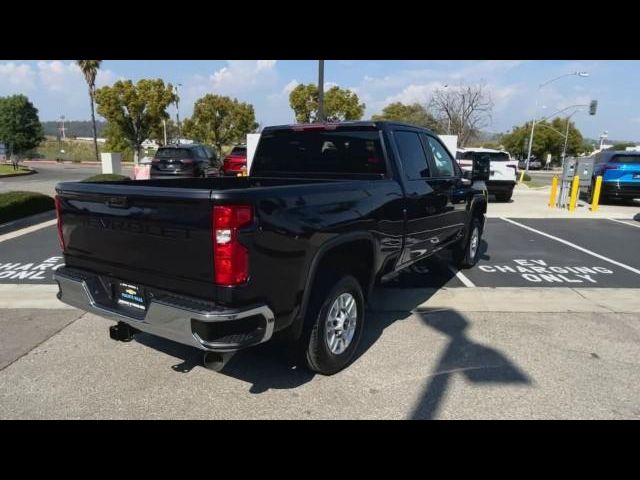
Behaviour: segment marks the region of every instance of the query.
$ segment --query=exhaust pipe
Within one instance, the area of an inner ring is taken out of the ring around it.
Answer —
[[[231,358],[235,352],[224,353],[212,352],[205,352],[203,358],[203,364],[205,368],[218,372],[220,372]]]

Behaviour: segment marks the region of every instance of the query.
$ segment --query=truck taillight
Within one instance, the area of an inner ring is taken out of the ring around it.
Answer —
[[[222,286],[232,286],[241,284],[247,281],[249,274],[249,267],[248,250],[238,241],[238,230],[254,221],[252,209],[249,205],[223,205],[213,207],[212,226],[215,283]]]
[[[63,251],[65,250],[65,246],[62,228],[61,207],[61,199],[59,195],[55,195],[55,208],[56,212],[57,224],[58,237],[61,250]]]

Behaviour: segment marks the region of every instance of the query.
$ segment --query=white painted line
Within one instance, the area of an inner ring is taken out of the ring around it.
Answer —
[[[627,225],[633,227],[640,228],[640,223],[634,223],[636,224],[628,223],[625,221],[612,218],[607,218],[610,220],[619,223]]]
[[[450,271],[455,274],[458,279],[467,287],[470,288],[474,288],[476,287],[474,283],[472,282],[460,271],[451,266],[449,266]]]
[[[56,225],[57,221],[56,219],[54,219],[38,224],[34,225],[18,230],[2,235],[0,235],[0,242],[1,242],[15,238],[53,225]]]
[[[640,270],[625,264],[619,262],[577,245],[555,236],[546,233],[528,226],[504,217],[498,217],[507,222],[554,240],[605,261],[640,275]]]

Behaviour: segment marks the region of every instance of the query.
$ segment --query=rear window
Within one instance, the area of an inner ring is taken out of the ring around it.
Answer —
[[[505,162],[509,161],[510,159],[509,155],[505,152],[474,152],[471,151],[467,152],[458,152],[455,158],[459,159],[472,160],[476,158],[488,158],[492,161]]]
[[[231,155],[246,155],[247,151],[246,147],[234,147],[231,152]]]
[[[189,149],[179,148],[161,148],[155,153],[156,158],[189,158],[193,156]]]
[[[253,171],[267,172],[318,173],[382,174],[386,172],[385,162],[378,131],[347,130],[325,131],[302,131],[282,130],[284,131],[263,132],[253,162]]]
[[[610,160],[610,162],[615,163],[638,164],[640,164],[640,154],[637,154],[633,155],[614,155]]]

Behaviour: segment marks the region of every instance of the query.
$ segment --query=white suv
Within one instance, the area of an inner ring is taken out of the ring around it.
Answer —
[[[457,148],[456,159],[463,170],[471,170],[474,158],[483,158],[488,156],[490,160],[490,179],[485,182],[489,195],[495,195],[497,200],[506,202],[510,200],[512,196],[513,189],[516,183],[518,163],[517,160],[513,160],[508,152],[490,149],[480,148]]]

